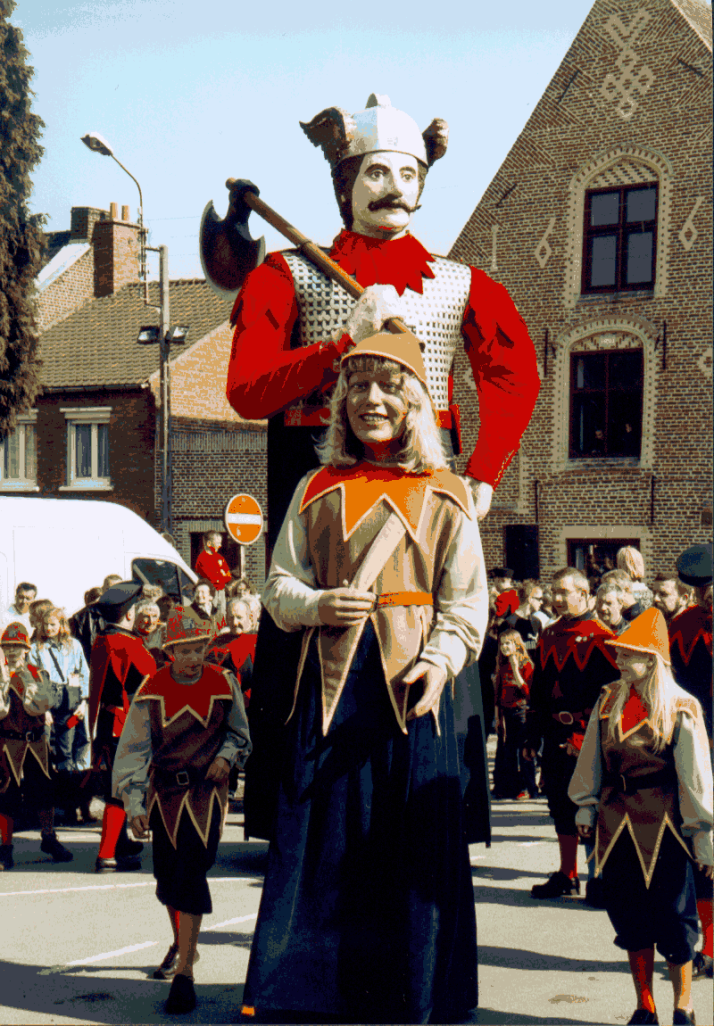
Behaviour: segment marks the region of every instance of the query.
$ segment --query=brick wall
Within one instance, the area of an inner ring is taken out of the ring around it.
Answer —
[[[649,575],[671,568],[685,546],[711,538],[711,528],[702,525],[702,512],[712,502],[712,256],[711,51],[669,0],[597,0],[541,100],[456,242],[450,256],[480,267],[508,288],[528,326],[539,359],[542,390],[520,452],[505,475],[482,531],[488,565],[502,562],[505,524],[536,524],[535,495],[537,481],[541,577],[565,564],[568,537],[640,537]],[[643,448],[640,460],[569,460],[567,450],[570,352],[611,347],[642,348],[645,364]],[[580,296],[584,193],[588,188],[655,180],[659,186],[657,281],[652,291],[592,296]],[[477,402],[465,356],[456,356],[455,391],[464,413],[466,452],[472,451],[478,428]],[[662,346],[666,326],[666,366]],[[546,375],[545,335],[549,341]]]
[[[153,461],[154,457],[155,422],[154,400],[150,390],[138,388],[128,390],[108,390],[45,393],[37,398],[37,475],[40,494],[46,496],[100,499],[125,505],[155,526]],[[111,407],[112,412],[109,423],[109,462],[112,491],[78,490],[62,490],[68,483],[67,458],[67,420],[61,408]]]
[[[126,284],[135,283],[139,278],[140,261],[139,244],[139,230],[137,225],[114,219],[96,222],[94,233],[94,295],[100,297],[111,295]]]

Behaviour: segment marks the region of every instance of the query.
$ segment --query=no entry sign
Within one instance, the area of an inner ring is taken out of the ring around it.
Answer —
[[[224,521],[227,531],[234,540],[241,545],[250,545],[257,541],[262,531],[263,525],[263,514],[259,503],[253,496],[246,494],[237,494],[230,499],[226,506],[224,514]]]

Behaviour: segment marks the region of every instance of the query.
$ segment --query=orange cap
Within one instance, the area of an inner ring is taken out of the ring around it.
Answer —
[[[374,355],[397,362],[412,372],[422,383],[428,391],[425,366],[422,355],[422,344],[412,332],[407,331],[394,334],[387,332],[378,333],[359,342],[341,358],[341,367],[353,356],[366,355]]]
[[[637,617],[625,631],[619,637],[606,640],[605,644],[649,653],[660,656],[666,664],[670,664],[670,653],[669,638],[666,623],[662,614],[658,609],[651,607]]]
[[[21,622],[11,622],[4,630],[0,639],[0,646],[7,645],[22,645],[28,649],[32,648],[31,647],[26,627]]]

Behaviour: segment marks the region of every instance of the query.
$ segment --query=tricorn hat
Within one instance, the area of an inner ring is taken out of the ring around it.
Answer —
[[[685,550],[679,557],[676,565],[679,578],[684,584],[696,587],[704,587],[712,582],[713,572],[712,543],[705,544],[695,544]]]
[[[29,649],[31,648],[27,628],[20,622],[11,622],[5,628],[0,639],[0,646],[9,645],[21,645]]]
[[[397,362],[413,373],[425,387],[428,395],[428,387],[425,367],[422,355],[422,343],[411,331],[395,333],[382,332],[361,340],[350,350],[341,357],[341,367],[353,356],[366,355],[379,356]]]
[[[95,604],[95,608],[105,619],[117,623],[138,600],[142,593],[142,585],[135,581],[121,581],[106,590]]]
[[[434,119],[424,132],[420,132],[416,123],[408,114],[393,107],[388,96],[372,93],[368,99],[365,110],[351,114],[338,107],[326,108],[307,123],[299,123],[312,144],[320,147],[332,168],[348,158],[381,151],[402,152],[413,156],[428,168],[446,152],[448,141],[448,125],[443,119]]]
[[[671,663],[669,639],[666,623],[663,614],[656,608],[650,607],[633,620],[629,627],[618,637],[606,640],[605,644],[660,656],[667,665]]]

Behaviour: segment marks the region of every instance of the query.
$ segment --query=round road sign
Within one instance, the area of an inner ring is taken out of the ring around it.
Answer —
[[[232,539],[241,545],[251,545],[257,541],[262,531],[263,525],[263,513],[257,500],[249,494],[237,494],[230,499],[225,508],[224,521],[226,528]]]

